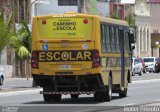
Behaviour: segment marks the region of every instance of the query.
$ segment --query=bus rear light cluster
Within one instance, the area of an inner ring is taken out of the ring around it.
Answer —
[[[32,54],[31,63],[31,67],[37,69],[39,68],[38,61],[38,52],[37,51],[33,51]]]
[[[100,60],[99,51],[98,50],[94,50],[93,53],[93,59],[92,64],[92,68],[96,68],[100,67]]]
[[[88,22],[88,19],[84,19],[83,22],[84,24],[88,24],[89,20]]]
[[[48,22],[46,20],[42,20],[42,24],[44,25]]]

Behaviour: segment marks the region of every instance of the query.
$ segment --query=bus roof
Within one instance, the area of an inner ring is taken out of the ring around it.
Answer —
[[[128,23],[126,21],[114,19],[107,17],[100,17],[100,21],[103,22],[114,24],[125,26],[128,26]]]
[[[65,17],[63,18],[68,17],[82,17],[82,16],[91,18],[94,17],[99,17],[97,15],[93,15],[80,13],[72,12],[66,12],[68,13],[56,14],[52,14],[46,15],[36,16],[33,18],[48,18],[53,17],[58,18],[58,17],[62,18]]]
[[[108,17],[102,16],[102,17],[97,15],[93,15],[80,13],[72,12],[66,12],[68,13],[60,14],[53,14],[49,15],[37,16],[33,17],[36,18],[40,18],[38,19],[43,18],[56,17],[54,18],[59,17],[63,17],[61,18],[66,17],[81,17],[82,16],[92,18],[92,17],[95,18],[100,18],[101,23],[102,22],[114,24],[125,26],[128,26],[128,23],[126,21],[114,19]]]

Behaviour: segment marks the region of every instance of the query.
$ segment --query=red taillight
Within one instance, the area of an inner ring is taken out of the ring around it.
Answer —
[[[93,59],[92,64],[92,68],[96,68],[100,67],[100,60],[99,51],[98,50],[94,50],[93,53]]]
[[[32,54],[31,63],[31,67],[37,69],[39,68],[38,61],[38,56],[39,58],[38,53],[37,51],[33,51]]]
[[[38,53],[35,51],[33,52],[32,53],[32,58],[36,58]]]
[[[44,25],[48,22],[46,20],[42,20],[42,24]]]
[[[84,19],[83,22],[85,24],[87,24],[89,22],[88,19]]]

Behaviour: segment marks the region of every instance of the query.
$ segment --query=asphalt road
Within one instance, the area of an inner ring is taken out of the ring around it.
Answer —
[[[3,86],[1,87],[0,94],[0,105],[2,105],[0,111],[6,112],[3,110],[7,109],[13,109],[18,110],[14,112],[26,112],[30,111],[30,112],[34,111],[45,112],[43,111],[50,112],[52,109],[52,112],[92,112],[90,111],[95,112],[95,111],[100,112],[115,111],[113,112],[124,111],[124,107],[122,106],[140,105],[144,105],[153,104],[157,102],[160,102],[160,74],[152,74],[146,73],[148,74],[143,74],[143,76],[141,77],[137,75],[133,77],[133,83],[129,84],[128,96],[125,98],[119,98],[118,94],[113,94],[113,98],[111,102],[104,102],[98,103],[94,101],[93,96],[94,95],[81,95],[78,101],[72,100],[71,100],[69,95],[63,95],[62,100],[61,102],[57,103],[46,103],[43,101],[43,97],[38,92],[42,89],[40,88],[31,88],[32,80],[27,81],[26,79],[6,79]]]

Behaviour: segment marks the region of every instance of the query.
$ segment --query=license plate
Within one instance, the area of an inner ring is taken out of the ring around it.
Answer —
[[[59,68],[62,69],[70,69],[71,67],[71,65],[60,65]]]

